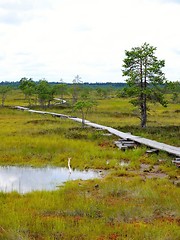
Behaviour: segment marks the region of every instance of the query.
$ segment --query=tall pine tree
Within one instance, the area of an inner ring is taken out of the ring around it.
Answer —
[[[147,43],[144,43],[141,47],[137,47],[133,48],[129,51],[126,50],[125,53],[126,56],[124,60],[123,69],[123,76],[128,77],[126,81],[128,85],[127,91],[128,95],[133,98],[131,102],[134,105],[139,108],[141,123],[141,127],[144,128],[146,127],[147,119],[147,102],[150,101],[158,102],[164,106],[166,105],[162,91],[162,85],[165,81],[165,76],[161,69],[161,68],[165,66],[165,60],[158,60],[154,53],[156,49],[155,47],[151,46]]]

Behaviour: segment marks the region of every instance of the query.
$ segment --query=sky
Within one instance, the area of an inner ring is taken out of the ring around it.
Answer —
[[[157,58],[165,60],[165,66],[162,70],[169,81],[180,81],[180,33],[179,29],[180,19],[180,0],[0,0],[0,82],[5,81],[19,81],[22,77],[32,78],[36,81],[44,78],[49,81],[53,81],[58,82],[62,80],[65,82],[72,82],[76,75],[80,75],[82,82],[123,82],[126,80],[122,76],[122,67],[125,56],[125,50],[131,50],[132,47],[139,47],[145,42],[157,48],[155,54]]]

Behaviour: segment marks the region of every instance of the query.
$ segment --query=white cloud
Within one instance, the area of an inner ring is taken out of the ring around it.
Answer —
[[[43,8],[51,7],[51,2],[53,1],[47,0],[37,0],[39,1],[33,0],[1,0],[0,3],[0,8],[3,9],[11,10],[16,11],[18,10],[23,11],[27,11],[32,9],[39,8],[41,10]]]
[[[3,69],[0,73],[0,81],[16,81],[25,76],[32,77],[36,80],[44,77],[51,81],[57,81],[62,78],[66,81],[71,82],[75,75],[79,74],[84,82],[108,81],[119,82],[123,80],[121,69],[125,50],[129,50],[133,47],[140,46],[142,43],[147,42],[156,47],[158,57],[166,61],[165,75],[170,80],[178,80],[180,77],[179,67],[180,57],[179,51],[180,33],[178,32],[180,19],[180,6],[179,1],[151,0],[128,0],[124,1],[114,0],[41,0],[0,0],[0,44],[1,48],[0,61],[0,68]]]

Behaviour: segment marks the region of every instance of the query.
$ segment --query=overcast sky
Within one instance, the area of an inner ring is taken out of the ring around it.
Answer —
[[[23,77],[32,78],[36,81],[45,77],[49,81],[58,81],[62,78],[64,82],[71,82],[77,74],[81,76],[83,82],[121,82],[125,80],[122,77],[122,66],[125,55],[125,50],[129,50],[133,47],[141,46],[145,42],[157,48],[156,55],[159,59],[165,59],[166,66],[163,70],[168,80],[173,81],[180,80],[180,0],[0,0],[0,81],[18,81]]]

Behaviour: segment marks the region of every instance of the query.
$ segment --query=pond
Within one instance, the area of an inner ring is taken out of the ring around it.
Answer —
[[[0,166],[0,191],[5,192],[9,192],[16,191],[20,193],[25,193],[37,190],[55,190],[59,188],[57,187],[61,185],[65,182],[69,180],[75,180],[80,179],[85,180],[89,179],[98,178],[100,177],[100,172],[91,170],[85,171],[72,170],[71,175],[68,169],[66,168],[51,167],[41,168],[24,167],[8,166],[4,167]]]

